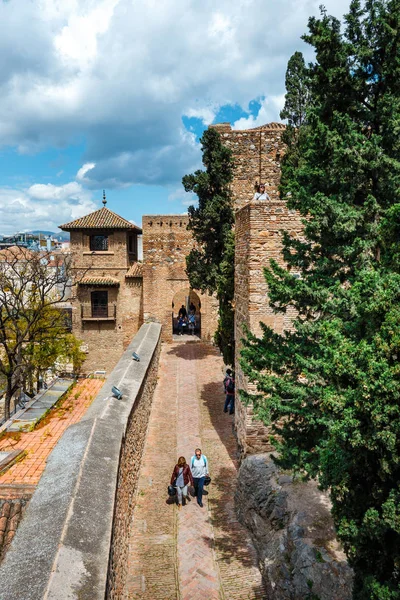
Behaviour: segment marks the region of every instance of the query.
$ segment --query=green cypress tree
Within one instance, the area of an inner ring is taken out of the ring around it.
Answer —
[[[295,127],[299,127],[305,123],[307,106],[308,107],[310,94],[309,89],[307,71],[302,52],[296,51],[289,60],[285,78],[286,94],[284,107],[280,114],[281,119],[287,119],[289,126]]]
[[[355,572],[354,599],[400,599],[400,141],[400,0],[353,0],[342,33],[339,21],[322,11],[321,17],[309,19],[309,33],[303,37],[315,50],[316,61],[305,70],[304,80],[311,92],[305,118],[283,163],[281,196],[304,216],[305,240],[295,240],[284,234],[283,255],[290,269],[281,269],[274,261],[265,271],[272,306],[277,312],[293,307],[298,311],[292,330],[280,335],[264,325],[262,340],[249,334],[241,363],[251,380],[256,382],[260,393],[252,399],[262,420],[273,423],[280,464],[298,470],[306,477],[318,477],[322,487],[330,491],[336,528]]]
[[[205,131],[201,139],[203,157],[204,171],[199,170],[192,174],[184,176],[182,182],[186,191],[194,192],[198,197],[198,207],[190,206],[188,210],[189,216],[189,227],[198,246],[187,255],[187,272],[191,287],[195,289],[200,289],[203,293],[216,294],[219,304],[219,320],[215,340],[221,350],[226,364],[233,364],[234,356],[234,313],[232,304],[234,292],[234,240],[233,225],[234,221],[233,206],[230,187],[233,177],[233,162],[230,150],[223,145],[220,135],[214,128]]]

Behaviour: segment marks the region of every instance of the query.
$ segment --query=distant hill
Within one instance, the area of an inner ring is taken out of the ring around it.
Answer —
[[[35,231],[26,232],[36,235],[40,234],[46,236],[51,236],[59,240],[68,241],[70,240],[70,236],[69,232],[60,231],[56,232],[49,231],[43,230],[33,230]]]

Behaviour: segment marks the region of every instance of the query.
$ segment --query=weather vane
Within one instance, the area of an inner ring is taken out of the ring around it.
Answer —
[[[105,206],[107,202],[106,197],[105,190],[103,190],[103,198],[102,202],[104,206]]]

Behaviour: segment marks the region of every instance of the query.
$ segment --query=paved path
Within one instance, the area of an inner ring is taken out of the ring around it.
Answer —
[[[232,418],[223,412],[223,393],[222,389],[223,369],[222,361],[212,346],[194,342],[163,345],[160,366],[159,382],[156,389],[139,484],[138,497],[131,526],[127,584],[125,591],[125,599],[164,600],[251,600],[264,598],[255,552],[245,529],[237,522],[233,503],[236,475],[236,443],[232,431]],[[185,456],[188,462],[196,446],[200,446],[209,459],[212,482],[209,488],[209,495],[204,497],[204,509],[200,508],[194,500],[180,511],[173,505],[166,503],[166,491],[173,467],[180,455]]]
[[[6,432],[0,436],[0,451],[12,451],[18,449],[25,451],[24,457],[11,467],[0,476],[0,492],[3,485],[16,484],[20,485],[25,484],[37,485],[46,465],[47,458],[67,428],[80,420],[103,385],[104,380],[92,379],[83,379],[78,382],[58,405],[50,410],[48,414],[32,431],[24,432]]]

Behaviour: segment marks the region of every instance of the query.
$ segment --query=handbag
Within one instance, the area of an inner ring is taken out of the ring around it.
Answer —
[[[208,476],[205,476],[204,486],[208,486],[211,482],[211,477],[207,475]]]

